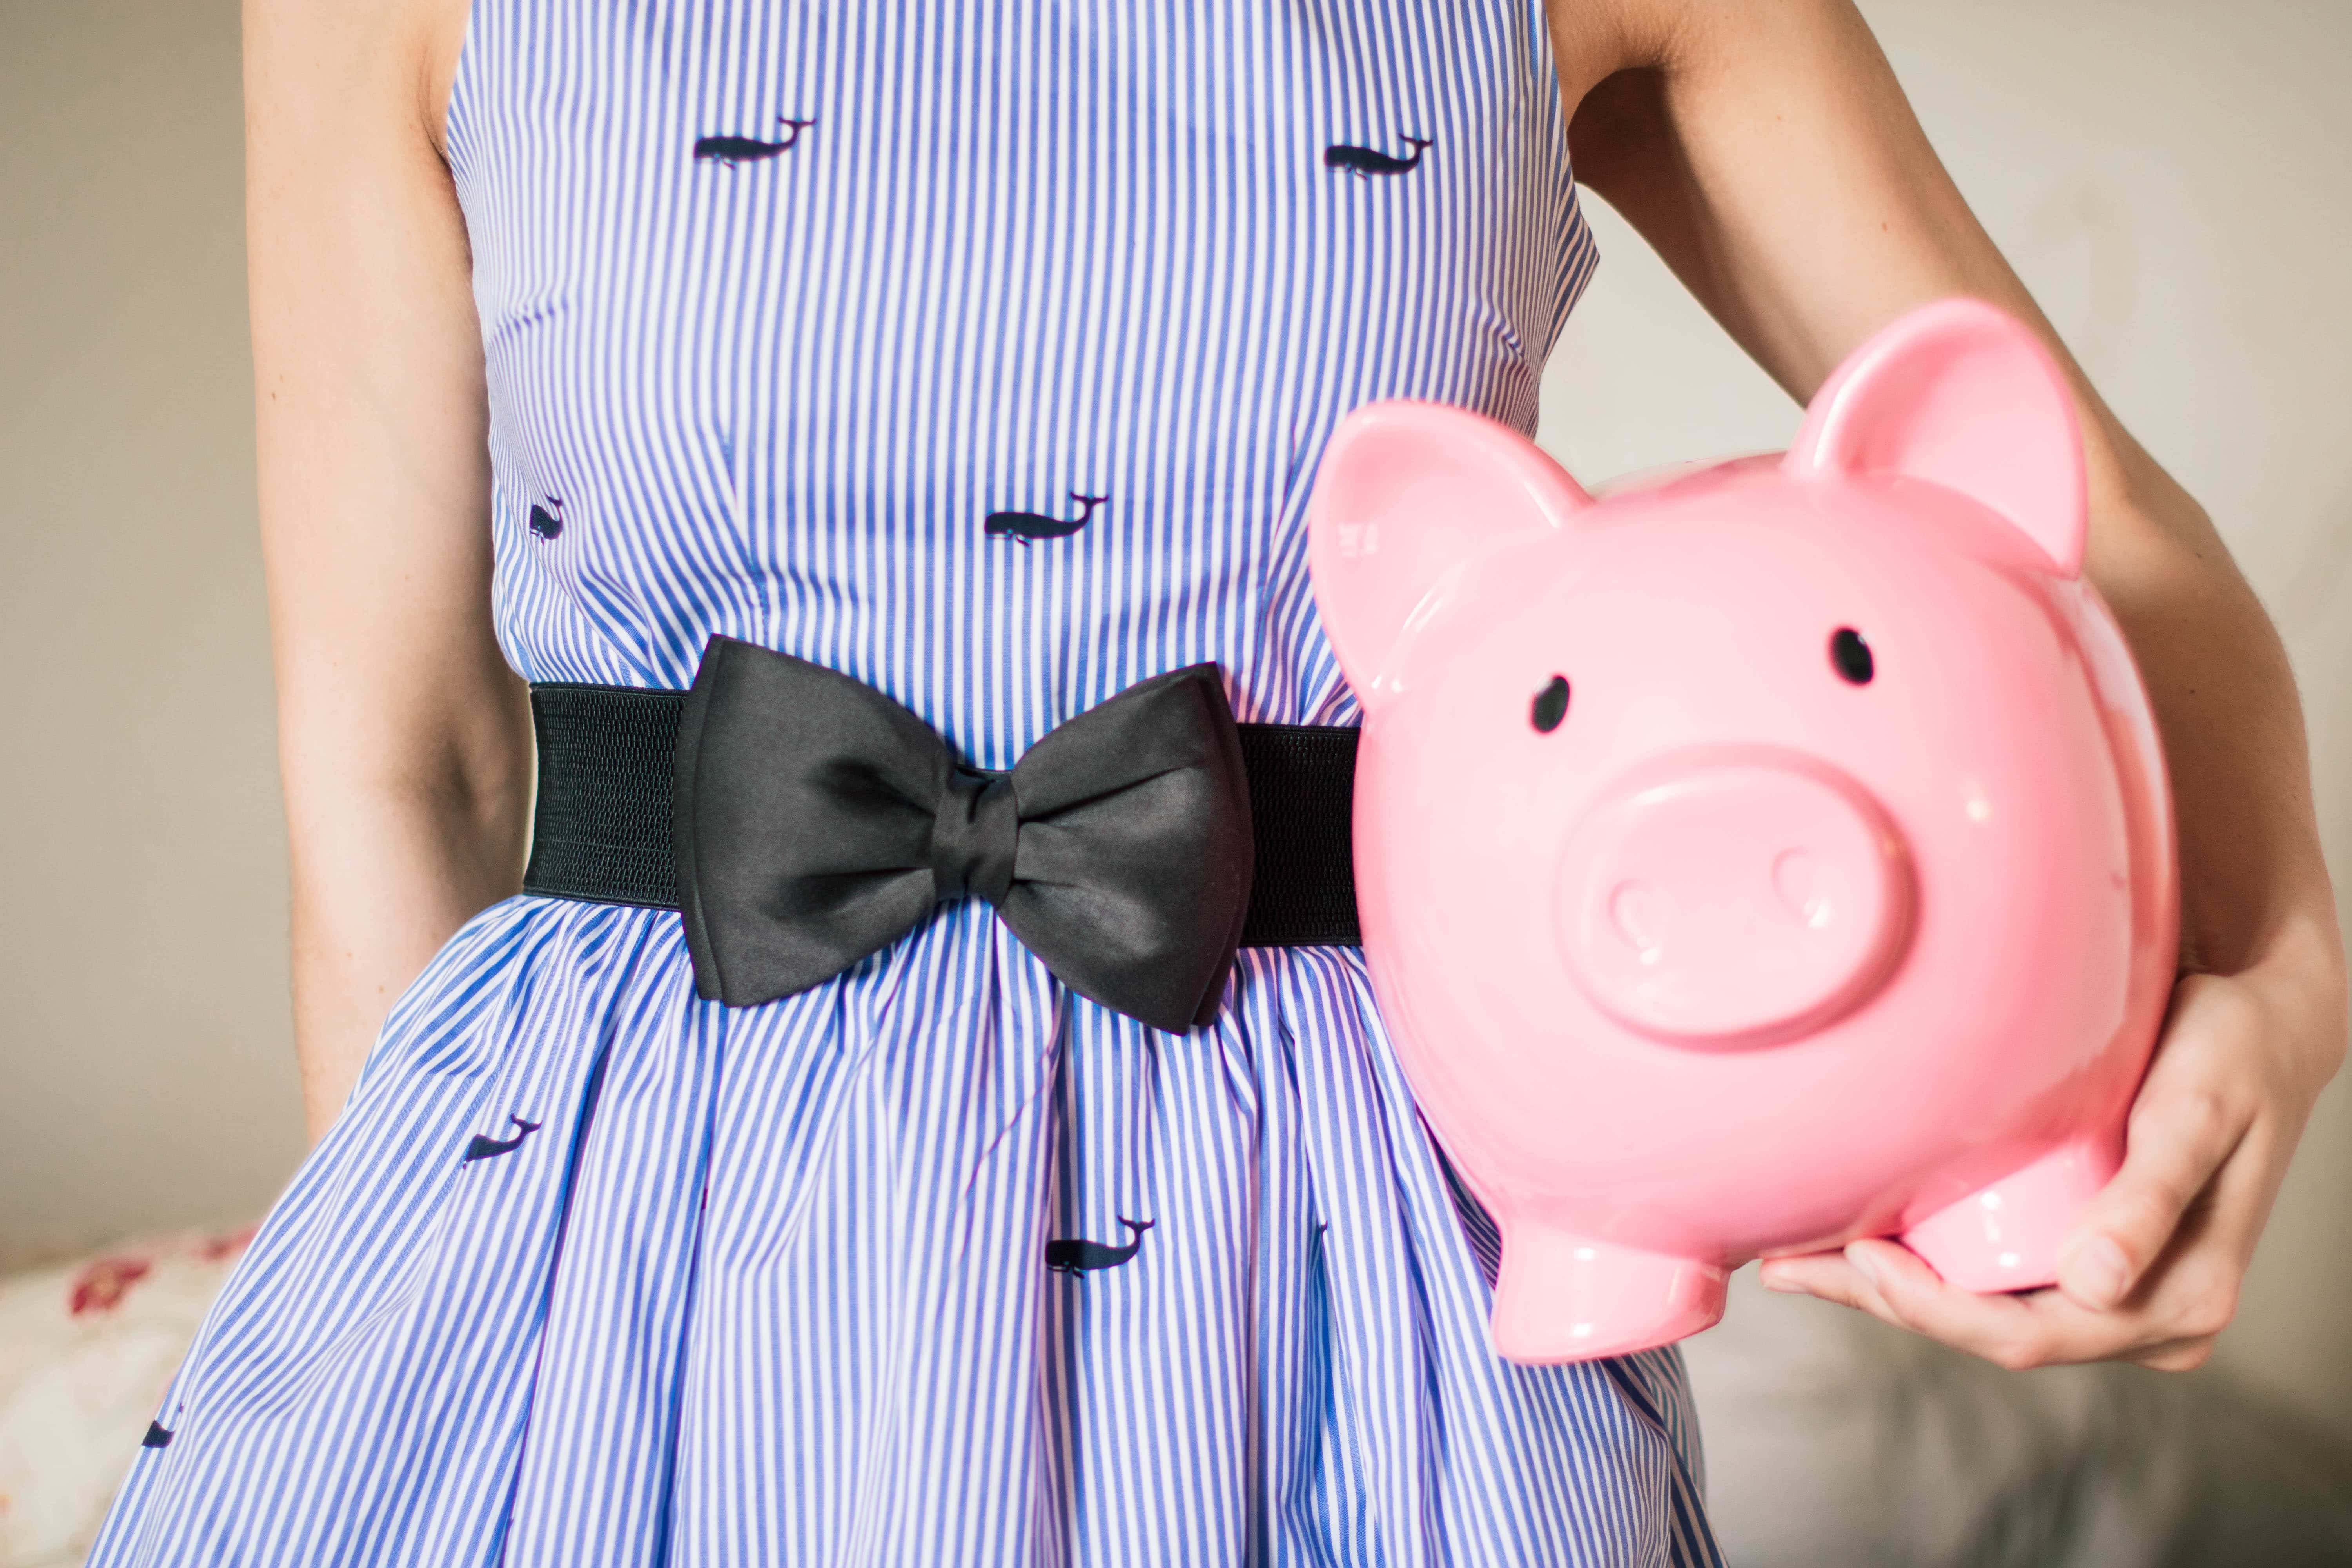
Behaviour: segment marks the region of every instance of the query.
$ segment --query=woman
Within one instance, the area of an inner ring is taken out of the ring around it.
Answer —
[[[1712,1562],[1676,1358],[1515,1369],[1486,1351],[1476,1228],[1412,1113],[1351,952],[1318,943],[1244,947],[1204,1026],[1160,1030],[1060,981],[981,900],[949,901],[829,979],[746,1006],[697,995],[706,954],[663,900],[518,896],[534,757],[523,682],[679,691],[714,636],[790,653],[883,690],[985,769],[1147,678],[1211,660],[1242,720],[1342,726],[1355,711],[1311,617],[1298,521],[1319,446],[1345,410],[1386,395],[1458,402],[1530,428],[1541,358],[1591,264],[1569,170],[1629,216],[1742,344],[1801,399],[1857,341],[1914,303],[1966,292],[2040,319],[1937,164],[1865,28],[1845,0],[1490,0],[1307,6],[592,6],[578,0],[252,0],[248,20],[254,301],[263,491],[294,862],[298,1019],[316,1149],[258,1238],[168,1395],[93,1560],[100,1563]],[[2275,637],[2207,521],[2078,379],[2095,501],[2089,569],[2131,635],[2165,724],[2182,827],[2189,960],[2117,1178],[2075,1230],[2058,1289],[2013,1299],[1958,1294],[1888,1243],[1773,1263],[1767,1282],[1842,1300],[2014,1367],[2108,1356],[2190,1367],[2218,1334],[2307,1110],[2343,1051],[2345,984],[2290,680]]]

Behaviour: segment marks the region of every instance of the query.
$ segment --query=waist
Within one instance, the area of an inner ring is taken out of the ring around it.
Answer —
[[[674,910],[681,901],[676,832],[677,755],[686,690],[542,681],[530,688],[539,764],[530,853],[521,890],[538,896]],[[1352,855],[1352,789],[1359,731],[1355,727],[1244,722],[1235,725],[1246,773],[1254,868],[1239,946],[1360,945]]]

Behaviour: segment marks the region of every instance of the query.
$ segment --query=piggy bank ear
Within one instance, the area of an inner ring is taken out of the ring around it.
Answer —
[[[1308,510],[1310,570],[1322,624],[1351,685],[1367,705],[1378,700],[1381,676],[1415,611],[1457,566],[1497,543],[1527,534],[1558,530],[1592,500],[1564,470],[1518,433],[1473,413],[1433,404],[1393,401],[1360,408],[1342,421],[1325,450]]]
[[[1858,348],[1815,396],[1785,463],[1798,478],[1845,473],[1900,475],[1928,480],[1977,500],[2017,525],[2065,577],[2080,574],[2086,525],[2085,464],[2070,388],[2052,355],[2026,326],[1986,302],[1954,298],[1923,307],[1898,319]]]

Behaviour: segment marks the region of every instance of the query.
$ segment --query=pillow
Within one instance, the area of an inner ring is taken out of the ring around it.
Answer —
[[[179,1234],[136,1242],[75,1263],[0,1279],[0,1568],[68,1568],[81,1561],[201,1320],[253,1234],[250,1230]]]

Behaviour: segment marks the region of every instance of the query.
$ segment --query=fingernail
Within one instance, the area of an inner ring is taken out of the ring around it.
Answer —
[[[2076,1249],[2061,1269],[2065,1291],[2084,1305],[2102,1311],[2113,1308],[2125,1295],[2128,1282],[2128,1262],[2116,1242],[2101,1235]]]
[[[1848,1258],[1874,1289],[1884,1290],[1886,1280],[1884,1266],[1869,1247],[1850,1248],[1847,1254]]]
[[[1766,1289],[1781,1293],[1801,1293],[1801,1287],[1794,1281],[1786,1269],[1763,1268],[1759,1271],[1759,1280]]]

